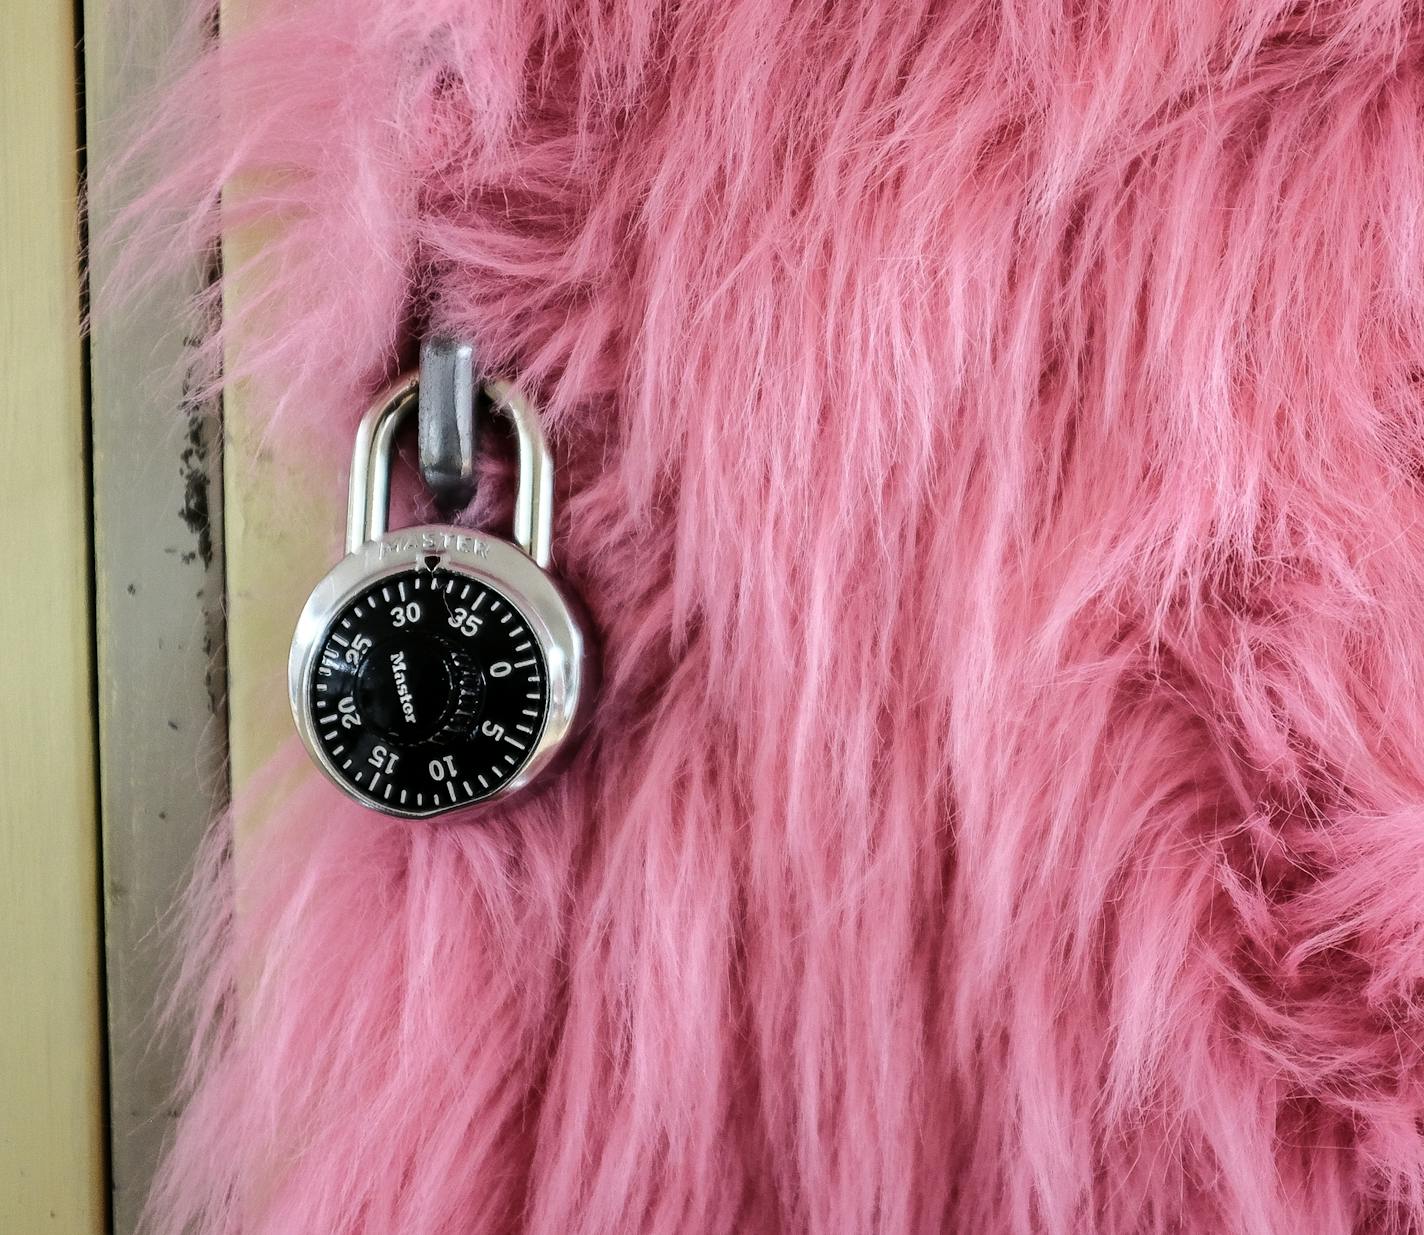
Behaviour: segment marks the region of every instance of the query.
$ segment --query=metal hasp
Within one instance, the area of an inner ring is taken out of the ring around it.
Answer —
[[[468,341],[437,335],[421,342],[419,369],[418,450],[420,471],[439,508],[446,513],[464,509],[476,494],[476,456],[478,444],[478,399],[480,388],[474,346]]]
[[[395,380],[365,414],[357,431],[350,475],[346,551],[353,554],[365,544],[386,535],[388,527],[393,438],[412,408],[419,402],[422,388],[420,375],[411,372]],[[516,433],[519,474],[513,522],[513,541],[543,570],[550,566],[554,466],[535,408],[508,381],[490,380],[483,388],[494,410],[507,416]]]

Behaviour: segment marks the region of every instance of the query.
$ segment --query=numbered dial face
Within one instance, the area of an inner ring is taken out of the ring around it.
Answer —
[[[343,608],[323,638],[309,688],[309,703],[318,741],[332,770],[356,795],[376,807],[416,815],[431,815],[491,797],[518,775],[536,749],[548,710],[547,672],[542,649],[525,616],[495,587],[464,574],[438,566],[435,570],[414,569],[383,579],[358,595]]]

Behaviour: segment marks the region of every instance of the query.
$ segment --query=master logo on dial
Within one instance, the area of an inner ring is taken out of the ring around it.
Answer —
[[[462,573],[440,568],[429,570],[410,569],[383,579],[346,603],[321,642],[309,700],[319,745],[330,769],[358,798],[412,815],[429,815],[488,798],[517,776],[536,749],[547,715],[548,685],[543,653],[526,617],[498,589]]]

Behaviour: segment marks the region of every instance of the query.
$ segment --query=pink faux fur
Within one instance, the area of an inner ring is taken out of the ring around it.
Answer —
[[[543,396],[561,462],[558,558],[602,630],[607,681],[589,742],[547,796],[464,827],[393,824],[315,787],[232,869],[216,859],[195,892],[202,1020],[191,1099],[154,1205],[158,1231],[256,1235],[1396,1235],[1424,1231],[1424,17],[1419,0],[625,0],[278,0],[178,85],[151,132],[168,172],[136,210],[135,258],[190,253],[211,239],[217,190],[240,177],[243,215],[279,223],[240,356],[287,425],[325,425],[342,450],[376,380],[396,366],[414,317],[465,330]]]

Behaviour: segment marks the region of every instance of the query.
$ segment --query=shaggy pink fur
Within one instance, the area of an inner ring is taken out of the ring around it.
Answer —
[[[251,1235],[1397,1235],[1424,1230],[1424,20],[1419,0],[679,0],[279,0],[180,83],[152,129],[167,172],[137,209],[134,255],[189,254],[211,239],[218,189],[243,176],[242,215],[281,223],[240,356],[289,425],[325,424],[342,450],[376,380],[395,366],[419,315],[472,333],[495,362],[542,392],[561,463],[558,556],[602,630],[607,680],[590,739],[568,775],[543,798],[465,826],[408,826],[360,812],[320,785],[275,822],[235,873],[216,858],[195,893],[202,1018],[190,1103],[154,1205],[158,1230]]]

